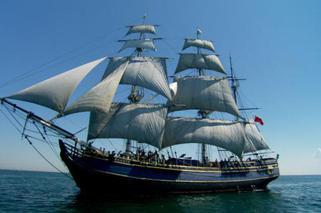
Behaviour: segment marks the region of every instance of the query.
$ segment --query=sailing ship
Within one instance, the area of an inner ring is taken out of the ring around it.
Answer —
[[[269,183],[279,176],[278,157],[269,148],[259,130],[255,120],[243,116],[245,108],[239,109],[237,91],[240,79],[236,78],[231,64],[231,75],[227,74],[214,48],[213,42],[201,38],[202,31],[197,29],[196,38],[186,38],[177,65],[173,82],[169,83],[166,63],[167,57],[146,56],[146,52],[157,49],[155,36],[158,25],[146,24],[130,25],[126,36],[138,36],[138,38],[122,40],[123,45],[120,50],[133,49],[133,53],[128,56],[108,58],[104,57],[74,68],[1,99],[1,103],[18,124],[18,130],[29,143],[34,146],[33,139],[45,140],[53,149],[55,142],[49,141],[49,137],[54,136],[60,149],[60,156],[79,188],[84,192],[129,193],[191,193],[227,191],[249,191],[265,189]],[[90,112],[87,139],[82,140],[75,134],[56,124],[55,121],[74,113]],[[99,64],[106,60],[110,61],[99,83],[69,105],[68,101],[79,83]],[[46,107],[59,113],[52,119],[46,119],[14,103],[10,99],[29,102]],[[95,140],[122,138],[118,142],[124,143],[125,150],[113,151],[95,147]],[[181,144],[198,144],[199,149],[197,157],[188,157],[184,154],[178,157],[175,149],[179,149]],[[117,89],[122,85],[129,85],[127,101],[116,101]],[[153,101],[146,100],[146,92],[151,92]],[[210,158],[210,153],[217,150],[217,159]],[[223,115],[221,120],[214,115]],[[186,49],[197,50],[186,53]]]

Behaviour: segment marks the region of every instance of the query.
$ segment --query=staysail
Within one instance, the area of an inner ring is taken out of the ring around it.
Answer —
[[[245,128],[246,138],[248,142],[245,147],[244,149],[244,153],[252,152],[269,149],[269,148],[260,132],[259,133],[258,129],[255,124],[250,122],[245,125]]]
[[[104,79],[98,84],[77,100],[70,106],[64,111],[64,115],[80,112],[88,111],[92,111],[105,112],[109,111],[112,101],[120,81],[128,65],[128,60],[122,64],[112,73]]]
[[[214,111],[226,112],[236,116],[241,116],[231,92],[231,91],[227,78],[221,78],[209,76],[189,76],[176,79],[176,82],[170,84],[171,90],[173,94],[173,99],[171,103],[170,111],[184,110],[189,109],[196,109]]]
[[[68,101],[70,96],[77,86],[86,75],[94,68],[106,58],[102,58],[75,68],[55,76],[25,89],[24,89],[17,93],[8,97],[8,98],[25,101],[41,105],[52,109],[60,113],[62,113]]]

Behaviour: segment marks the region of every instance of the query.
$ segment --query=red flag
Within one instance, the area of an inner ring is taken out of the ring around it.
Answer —
[[[254,121],[261,124],[262,125],[264,125],[264,123],[262,119],[260,117],[256,116],[255,115]]]

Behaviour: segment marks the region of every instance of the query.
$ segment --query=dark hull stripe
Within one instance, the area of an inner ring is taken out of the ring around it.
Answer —
[[[244,179],[239,179],[227,180],[229,179],[223,180],[198,180],[200,181],[192,180],[171,180],[155,179],[143,178],[131,176],[121,174],[105,171],[100,171],[96,170],[95,172],[99,173],[103,173],[111,175],[120,176],[122,177],[135,179],[152,181],[171,182],[191,183],[221,183],[236,182],[249,181],[264,180],[278,177],[278,175],[274,175],[266,177],[256,178],[248,179],[250,178]]]

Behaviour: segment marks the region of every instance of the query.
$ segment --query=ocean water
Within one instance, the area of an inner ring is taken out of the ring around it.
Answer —
[[[275,212],[321,212],[321,176],[282,176],[278,179],[270,184],[268,191],[260,192],[223,193],[196,195],[178,195],[156,196],[139,196],[129,198],[125,196],[121,198],[84,196],[79,191],[72,180],[62,174],[41,172],[12,171],[0,170],[0,212],[124,212],[128,213],[137,212],[150,212],[154,213],[161,212],[175,213],[186,212]]]

